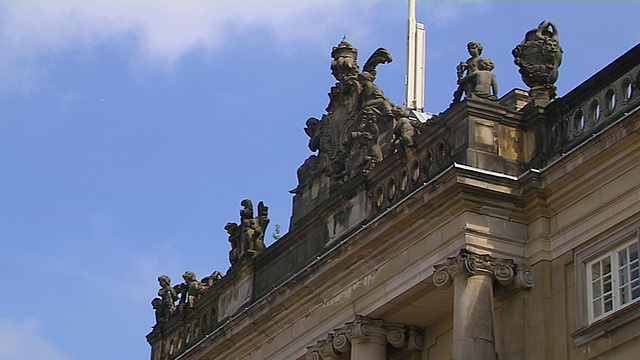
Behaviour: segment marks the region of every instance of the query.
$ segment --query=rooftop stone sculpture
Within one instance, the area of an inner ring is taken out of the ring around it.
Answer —
[[[392,62],[392,57],[386,49],[379,48],[369,57],[361,71],[357,62],[358,50],[344,39],[331,51],[331,72],[337,81],[329,93],[329,103],[321,120],[313,117],[307,120],[305,131],[309,138],[309,150],[319,153],[310,156],[298,170],[298,185],[291,193],[301,194],[322,176],[328,177],[331,190],[337,189],[347,181],[359,174],[368,174],[383,158],[385,153],[389,151],[394,129],[398,128],[398,121],[407,115],[400,112],[394,112],[395,106],[385,95],[383,91],[375,82],[378,65]],[[405,139],[401,145],[413,144],[408,138],[414,133],[406,128],[407,123],[403,123],[400,127]]]
[[[551,21],[545,20],[538,27],[527,32],[523,41],[513,49],[514,62],[518,67],[524,83],[530,87],[530,96],[542,100],[550,100],[556,97],[557,87],[554,85],[558,78],[558,69],[561,64],[563,52],[558,40],[558,33],[557,26]]]
[[[152,301],[152,305],[156,312],[156,319],[157,323],[167,322],[176,309],[175,302],[179,299],[176,290],[170,285],[171,281],[170,277],[166,275],[162,275],[158,277],[158,281],[161,288],[158,291],[158,298],[154,298]]]
[[[483,47],[479,41],[472,41],[467,44],[467,48],[470,58],[465,61],[461,61],[456,68],[458,87],[454,93],[452,104],[460,102],[463,94],[468,98],[477,97],[492,100],[497,100],[498,90],[496,75],[491,72],[495,66],[491,58],[481,57]]]
[[[229,260],[232,266],[244,259],[248,257],[254,257],[264,250],[266,247],[264,243],[264,236],[267,227],[270,221],[268,217],[268,208],[263,202],[259,202],[257,217],[254,217],[253,203],[249,199],[245,199],[240,203],[243,207],[240,211],[240,225],[234,222],[230,222],[225,225],[225,229],[229,235],[228,241],[231,243],[231,249],[229,253]]]

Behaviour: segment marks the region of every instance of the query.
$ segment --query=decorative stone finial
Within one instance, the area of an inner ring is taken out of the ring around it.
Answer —
[[[530,87],[530,96],[543,100],[550,100],[556,97],[557,87],[554,85],[558,78],[558,69],[562,60],[563,51],[559,43],[557,26],[551,21],[545,20],[537,28],[527,32],[523,41],[515,47],[512,53],[514,57],[514,62],[518,67],[524,83]]]

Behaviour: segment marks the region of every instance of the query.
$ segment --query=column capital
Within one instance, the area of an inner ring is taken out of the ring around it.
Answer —
[[[520,264],[516,264],[514,260],[510,259],[499,259],[487,254],[478,254],[462,248],[457,256],[448,258],[443,264],[434,265],[434,284],[439,287],[448,288],[451,284],[453,278],[462,275],[486,275],[497,281],[504,286],[511,286],[513,285],[524,288],[531,288],[533,285],[533,274],[530,268]]]
[[[357,315],[354,321],[346,324],[346,333],[349,339],[353,343],[376,343],[382,345],[387,345],[387,336],[388,330],[384,328],[384,320],[379,320],[371,319],[361,315]]]
[[[318,351],[322,359],[329,359],[338,358],[341,352],[335,348],[333,343],[334,339],[334,334],[330,332],[326,338],[318,341]]]
[[[332,341],[333,348],[340,353],[345,353],[350,351],[351,347],[351,342],[347,334],[347,329],[348,328],[345,327],[334,330]]]
[[[322,358],[319,352],[319,350],[318,345],[307,346],[307,351],[306,360],[322,360]]]
[[[387,337],[389,344],[393,347],[388,354],[388,358],[393,360],[400,359],[419,359],[419,355],[424,347],[424,339],[423,330],[416,327],[403,324],[388,324],[384,326],[388,329]]]

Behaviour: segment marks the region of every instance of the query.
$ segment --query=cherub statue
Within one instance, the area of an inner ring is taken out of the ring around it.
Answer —
[[[481,57],[483,49],[482,45],[477,41],[472,41],[467,44],[467,49],[471,58],[461,62],[456,68],[458,87],[454,93],[453,105],[461,100],[463,93],[468,97],[472,97],[481,93],[480,97],[497,100],[497,80],[494,74],[478,73],[478,70],[490,72],[494,67],[493,62],[488,58]],[[495,93],[486,95],[487,91],[479,91],[478,86],[478,77],[482,77],[480,87],[484,89],[488,80],[490,89],[495,88]],[[479,69],[479,65],[482,60],[484,63],[484,69]]]
[[[364,71],[358,75],[359,80],[362,87],[361,98],[361,106],[363,109],[368,108],[376,108],[382,116],[388,119],[392,118],[392,112],[393,106],[389,100],[384,94],[382,90],[378,85],[374,83],[375,77],[371,72]]]
[[[472,75],[475,80],[473,95],[478,97],[485,98],[492,100],[498,100],[497,93],[498,95],[498,89],[497,78],[495,74],[491,72],[494,67],[493,60],[486,58],[480,58],[477,63],[478,69]]]
[[[414,142],[413,138],[415,134],[415,121],[413,121],[408,117],[405,109],[399,106],[396,106],[393,111],[394,117],[396,121],[396,124],[393,130],[393,136],[392,147],[395,151],[400,148],[408,148],[414,146]]]
[[[204,277],[201,281],[201,282],[205,288],[205,289],[210,287],[212,286],[219,280],[223,277],[222,273],[219,271],[214,271],[211,275]]]
[[[310,117],[306,122],[306,126],[304,129],[305,133],[310,137],[309,141],[308,146],[311,151],[317,151],[320,149],[321,133],[321,121],[314,117]]]
[[[171,280],[169,276],[165,275],[158,276],[158,280],[160,287],[158,294],[159,298],[155,298],[152,302],[152,306],[156,309],[156,318],[158,322],[167,322],[176,309],[175,302],[179,299],[176,291],[170,284]]]
[[[231,249],[229,252],[229,260],[232,266],[239,260],[241,255],[245,251],[242,247],[242,242],[240,238],[239,227],[237,223],[232,222],[228,222],[224,228],[229,235],[228,240],[231,245]]]
[[[378,143],[378,139],[380,132],[377,124],[377,120],[380,114],[377,108],[367,108],[362,111],[360,123],[358,129],[351,133],[351,137],[358,140],[359,144],[358,146],[363,149],[362,157],[363,167],[362,171],[366,174],[374,167],[376,163],[382,160],[383,156],[381,148]]]
[[[183,290],[181,299],[181,303],[187,303],[190,309],[194,307],[197,299],[203,294],[206,289],[203,283],[199,282],[196,277],[195,273],[190,271],[186,271],[182,276],[185,281],[184,285],[182,289]]]

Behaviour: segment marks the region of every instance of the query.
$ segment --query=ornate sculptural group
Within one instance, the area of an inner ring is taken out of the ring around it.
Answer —
[[[321,119],[309,118],[306,123],[305,131],[309,138],[309,150],[319,153],[310,156],[298,170],[298,186],[292,193],[301,193],[310,183],[315,178],[322,175],[329,178],[332,190],[358,174],[367,174],[384,158],[384,151],[381,144],[395,142],[395,146],[388,151],[397,151],[413,145],[413,137],[420,122],[408,121],[408,111],[395,106],[385,95],[381,88],[375,82],[378,65],[392,62],[392,58],[389,52],[383,48],[377,49],[366,62],[361,71],[357,61],[358,50],[344,39],[332,50],[331,72],[337,81],[329,93],[329,103]],[[383,135],[389,138],[382,139]]]
[[[253,203],[249,199],[245,199],[240,203],[243,207],[240,211],[240,224],[233,222],[226,223],[225,229],[229,235],[228,240],[231,245],[231,249],[229,253],[229,260],[232,266],[247,257],[254,257],[265,249],[264,236],[267,227],[270,221],[268,217],[268,208],[263,202],[259,202],[257,217],[254,217]]]

